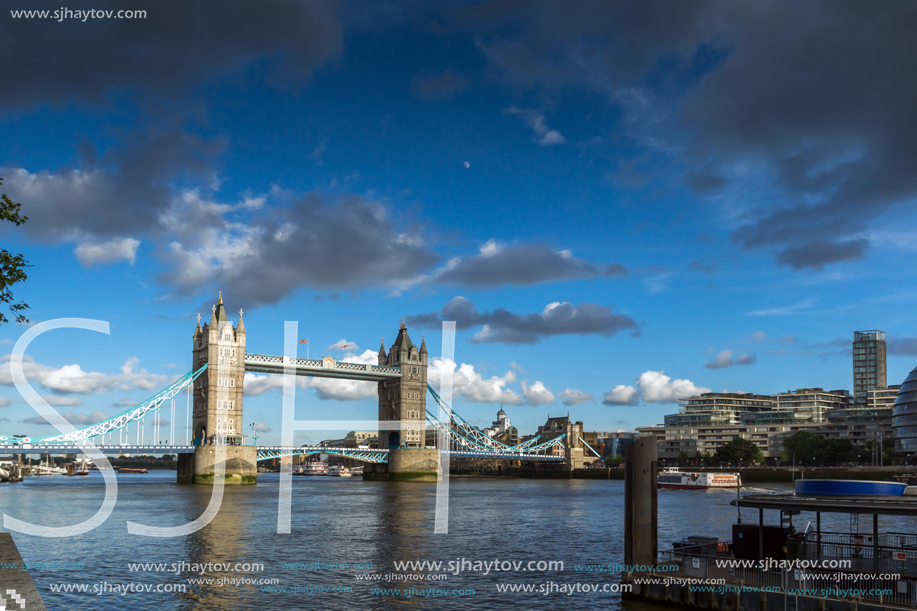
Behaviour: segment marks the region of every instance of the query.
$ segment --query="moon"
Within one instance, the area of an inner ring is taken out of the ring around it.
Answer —
[[[471,165],[468,161],[464,162],[464,167],[467,169],[471,167]]]

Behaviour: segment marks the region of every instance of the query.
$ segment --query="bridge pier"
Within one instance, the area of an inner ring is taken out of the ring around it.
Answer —
[[[195,447],[195,454],[179,454],[178,459],[177,479],[178,483],[213,485],[216,481],[217,454],[219,449],[225,448],[225,465],[224,484],[231,485],[254,485],[257,481],[257,448],[253,446],[220,446],[208,445]]]
[[[388,463],[374,464],[367,464],[364,468],[363,476],[365,480],[388,481],[424,481],[437,482],[442,476],[439,450],[430,448],[393,448],[389,450]]]

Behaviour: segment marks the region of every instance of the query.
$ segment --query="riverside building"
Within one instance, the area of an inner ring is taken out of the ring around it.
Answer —
[[[886,344],[886,335],[883,331],[874,330],[855,332],[852,347],[853,355],[854,407],[859,408],[866,408],[869,400],[869,391],[887,387]]]

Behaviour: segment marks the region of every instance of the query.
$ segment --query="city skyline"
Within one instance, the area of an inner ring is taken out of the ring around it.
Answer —
[[[4,247],[29,259],[28,280],[13,287],[34,322],[75,316],[110,321],[111,336],[62,329],[35,341],[27,371],[40,394],[78,426],[124,410],[191,368],[191,337],[198,313],[206,320],[220,290],[233,321],[243,309],[250,352],[281,355],[284,320],[296,320],[311,354],[373,363],[382,338],[390,346],[403,318],[416,343],[426,333],[432,382],[442,369],[440,321],[456,320],[456,408],[473,424],[486,428],[501,404],[522,434],[567,411],[588,430],[612,431],[656,424],[686,396],[710,390],[770,394],[811,387],[853,390],[850,347],[855,330],[880,329],[888,333],[887,384],[900,384],[917,363],[917,330],[911,313],[917,273],[904,263],[917,249],[915,218],[908,64],[914,62],[910,38],[891,36],[881,49],[858,35],[864,24],[909,19],[906,4],[849,8],[826,18],[827,5],[681,6],[673,23],[663,12],[591,3],[572,15],[558,2],[524,9],[507,2],[391,7],[317,2],[265,12],[243,3],[220,4],[228,22],[219,31],[202,27],[216,6],[156,7],[142,26],[22,20],[6,36],[13,50],[0,103],[1,191],[22,204],[27,224],[0,228]],[[376,417],[376,386],[313,379],[299,395],[299,419],[328,412],[356,420]],[[260,423],[265,443],[278,442],[281,398],[277,381],[254,375],[246,380],[245,421]],[[0,432],[40,436],[52,433],[17,395],[5,360],[0,370]],[[24,329],[10,323],[0,327],[0,355],[6,356]],[[68,66],[43,63],[26,51],[33,47],[82,61]],[[297,435],[305,443],[348,433]]]

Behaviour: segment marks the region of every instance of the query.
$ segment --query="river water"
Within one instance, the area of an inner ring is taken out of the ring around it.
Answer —
[[[126,522],[173,527],[200,517],[209,502],[210,487],[177,485],[172,470],[145,474],[120,474],[116,509],[104,524],[85,536],[51,539],[12,533],[24,561],[31,563],[82,563],[82,568],[39,567],[30,571],[49,611],[117,610],[146,611],[325,609],[497,609],[509,605],[526,610],[647,608],[629,603],[622,607],[620,593],[600,591],[619,582],[616,572],[583,570],[584,565],[623,563],[623,481],[451,478],[449,534],[434,534],[435,484],[366,482],[359,478],[293,477],[292,533],[277,534],[279,475],[261,474],[256,487],[226,487],[220,512],[210,525],[185,537],[160,539],[129,535]],[[40,525],[61,526],[79,523],[98,511],[104,495],[104,483],[98,471],[87,477],[28,477],[23,483],[0,486],[0,512]],[[728,540],[737,510],[729,505],[735,491],[659,491],[659,549],[670,549],[671,542],[689,535],[709,535]],[[428,576],[430,571],[396,570],[396,561],[443,562],[443,580],[385,580],[391,574]],[[846,531],[849,517],[823,518],[823,528]],[[538,571],[538,562],[563,561],[563,569]],[[532,586],[532,592],[499,592],[498,586]],[[131,568],[131,563],[165,564],[161,567]],[[808,516],[796,516],[797,529],[804,529]],[[583,592],[584,587],[597,585],[600,592]],[[83,586],[86,592],[60,592]],[[209,563],[231,567],[200,567]]]

